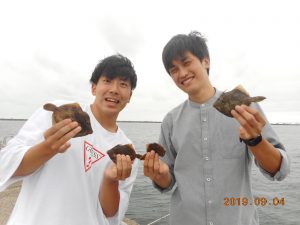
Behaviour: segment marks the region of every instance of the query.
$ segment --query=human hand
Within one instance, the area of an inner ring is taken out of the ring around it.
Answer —
[[[266,122],[262,115],[256,110],[248,106],[244,105],[239,106],[237,105],[234,110],[231,111],[231,113],[236,120],[240,123],[240,131],[239,129],[240,138],[247,140],[254,138],[261,134],[262,130],[266,123]]]
[[[161,160],[159,159],[159,155],[152,150],[152,151],[147,153],[144,162],[144,175],[150,178],[151,180],[155,181],[160,180],[161,177],[164,177],[168,175],[169,173],[169,168],[167,164]]]
[[[64,120],[59,122],[55,124],[44,133],[44,137],[45,139],[43,143],[45,147],[51,151],[53,153],[62,153],[66,151],[70,146],[69,140],[75,136],[78,132],[80,132],[81,128],[77,122],[72,122],[71,119],[66,119]]]
[[[131,175],[132,166],[132,162],[129,155],[122,155],[118,154],[116,159],[116,163],[111,163],[106,169],[104,173],[104,176],[109,179],[113,181],[125,180],[127,178]]]

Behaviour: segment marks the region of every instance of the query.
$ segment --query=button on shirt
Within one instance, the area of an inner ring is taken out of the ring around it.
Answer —
[[[236,120],[225,116],[212,107],[213,104],[220,95],[221,91],[216,91],[216,95],[204,104],[198,104],[191,101],[187,100],[166,115],[161,126],[161,132],[159,141],[167,150],[166,154],[163,159],[169,166],[172,177],[172,184],[166,189],[160,189],[155,183],[154,186],[163,192],[168,191],[176,184],[170,204],[170,225],[177,225],[187,224],[192,225],[219,225],[226,224],[235,225],[239,224],[248,225],[258,224],[258,216],[256,210],[253,205],[243,206],[224,206],[224,198],[233,198],[244,197],[252,200],[252,195],[250,183],[252,162],[254,157],[250,151],[244,143],[239,141],[239,125]],[[277,136],[271,126],[267,123],[264,128],[262,133],[263,137],[269,140],[271,144],[278,148],[282,156],[282,161],[280,170],[273,177],[261,168],[259,169],[265,176],[271,180],[281,180],[288,174],[289,168],[289,161],[283,146],[279,141]],[[252,104],[254,108],[262,113],[258,104]]]

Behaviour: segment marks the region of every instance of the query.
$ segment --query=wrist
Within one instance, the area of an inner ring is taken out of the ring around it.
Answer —
[[[243,142],[248,146],[252,147],[256,146],[262,141],[262,137],[260,133],[257,137],[249,139],[244,139],[240,138],[240,141]]]

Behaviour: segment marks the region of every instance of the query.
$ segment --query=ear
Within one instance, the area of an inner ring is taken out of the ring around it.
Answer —
[[[205,57],[202,61],[203,64],[206,69],[210,68],[210,59],[207,57]]]
[[[93,83],[92,82],[91,91],[93,96],[97,95],[96,94],[96,87],[97,85]]]

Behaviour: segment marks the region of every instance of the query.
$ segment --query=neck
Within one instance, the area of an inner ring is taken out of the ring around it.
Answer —
[[[208,101],[210,99],[215,95],[215,88],[210,84],[209,84],[197,91],[198,92],[192,95],[189,95],[189,99],[194,102],[199,103],[204,103]]]
[[[103,112],[99,109],[93,104],[90,106],[93,114],[96,119],[100,124],[103,128],[110,132],[116,132],[118,128],[117,123],[116,125],[116,120],[118,115],[116,115],[105,113]]]

